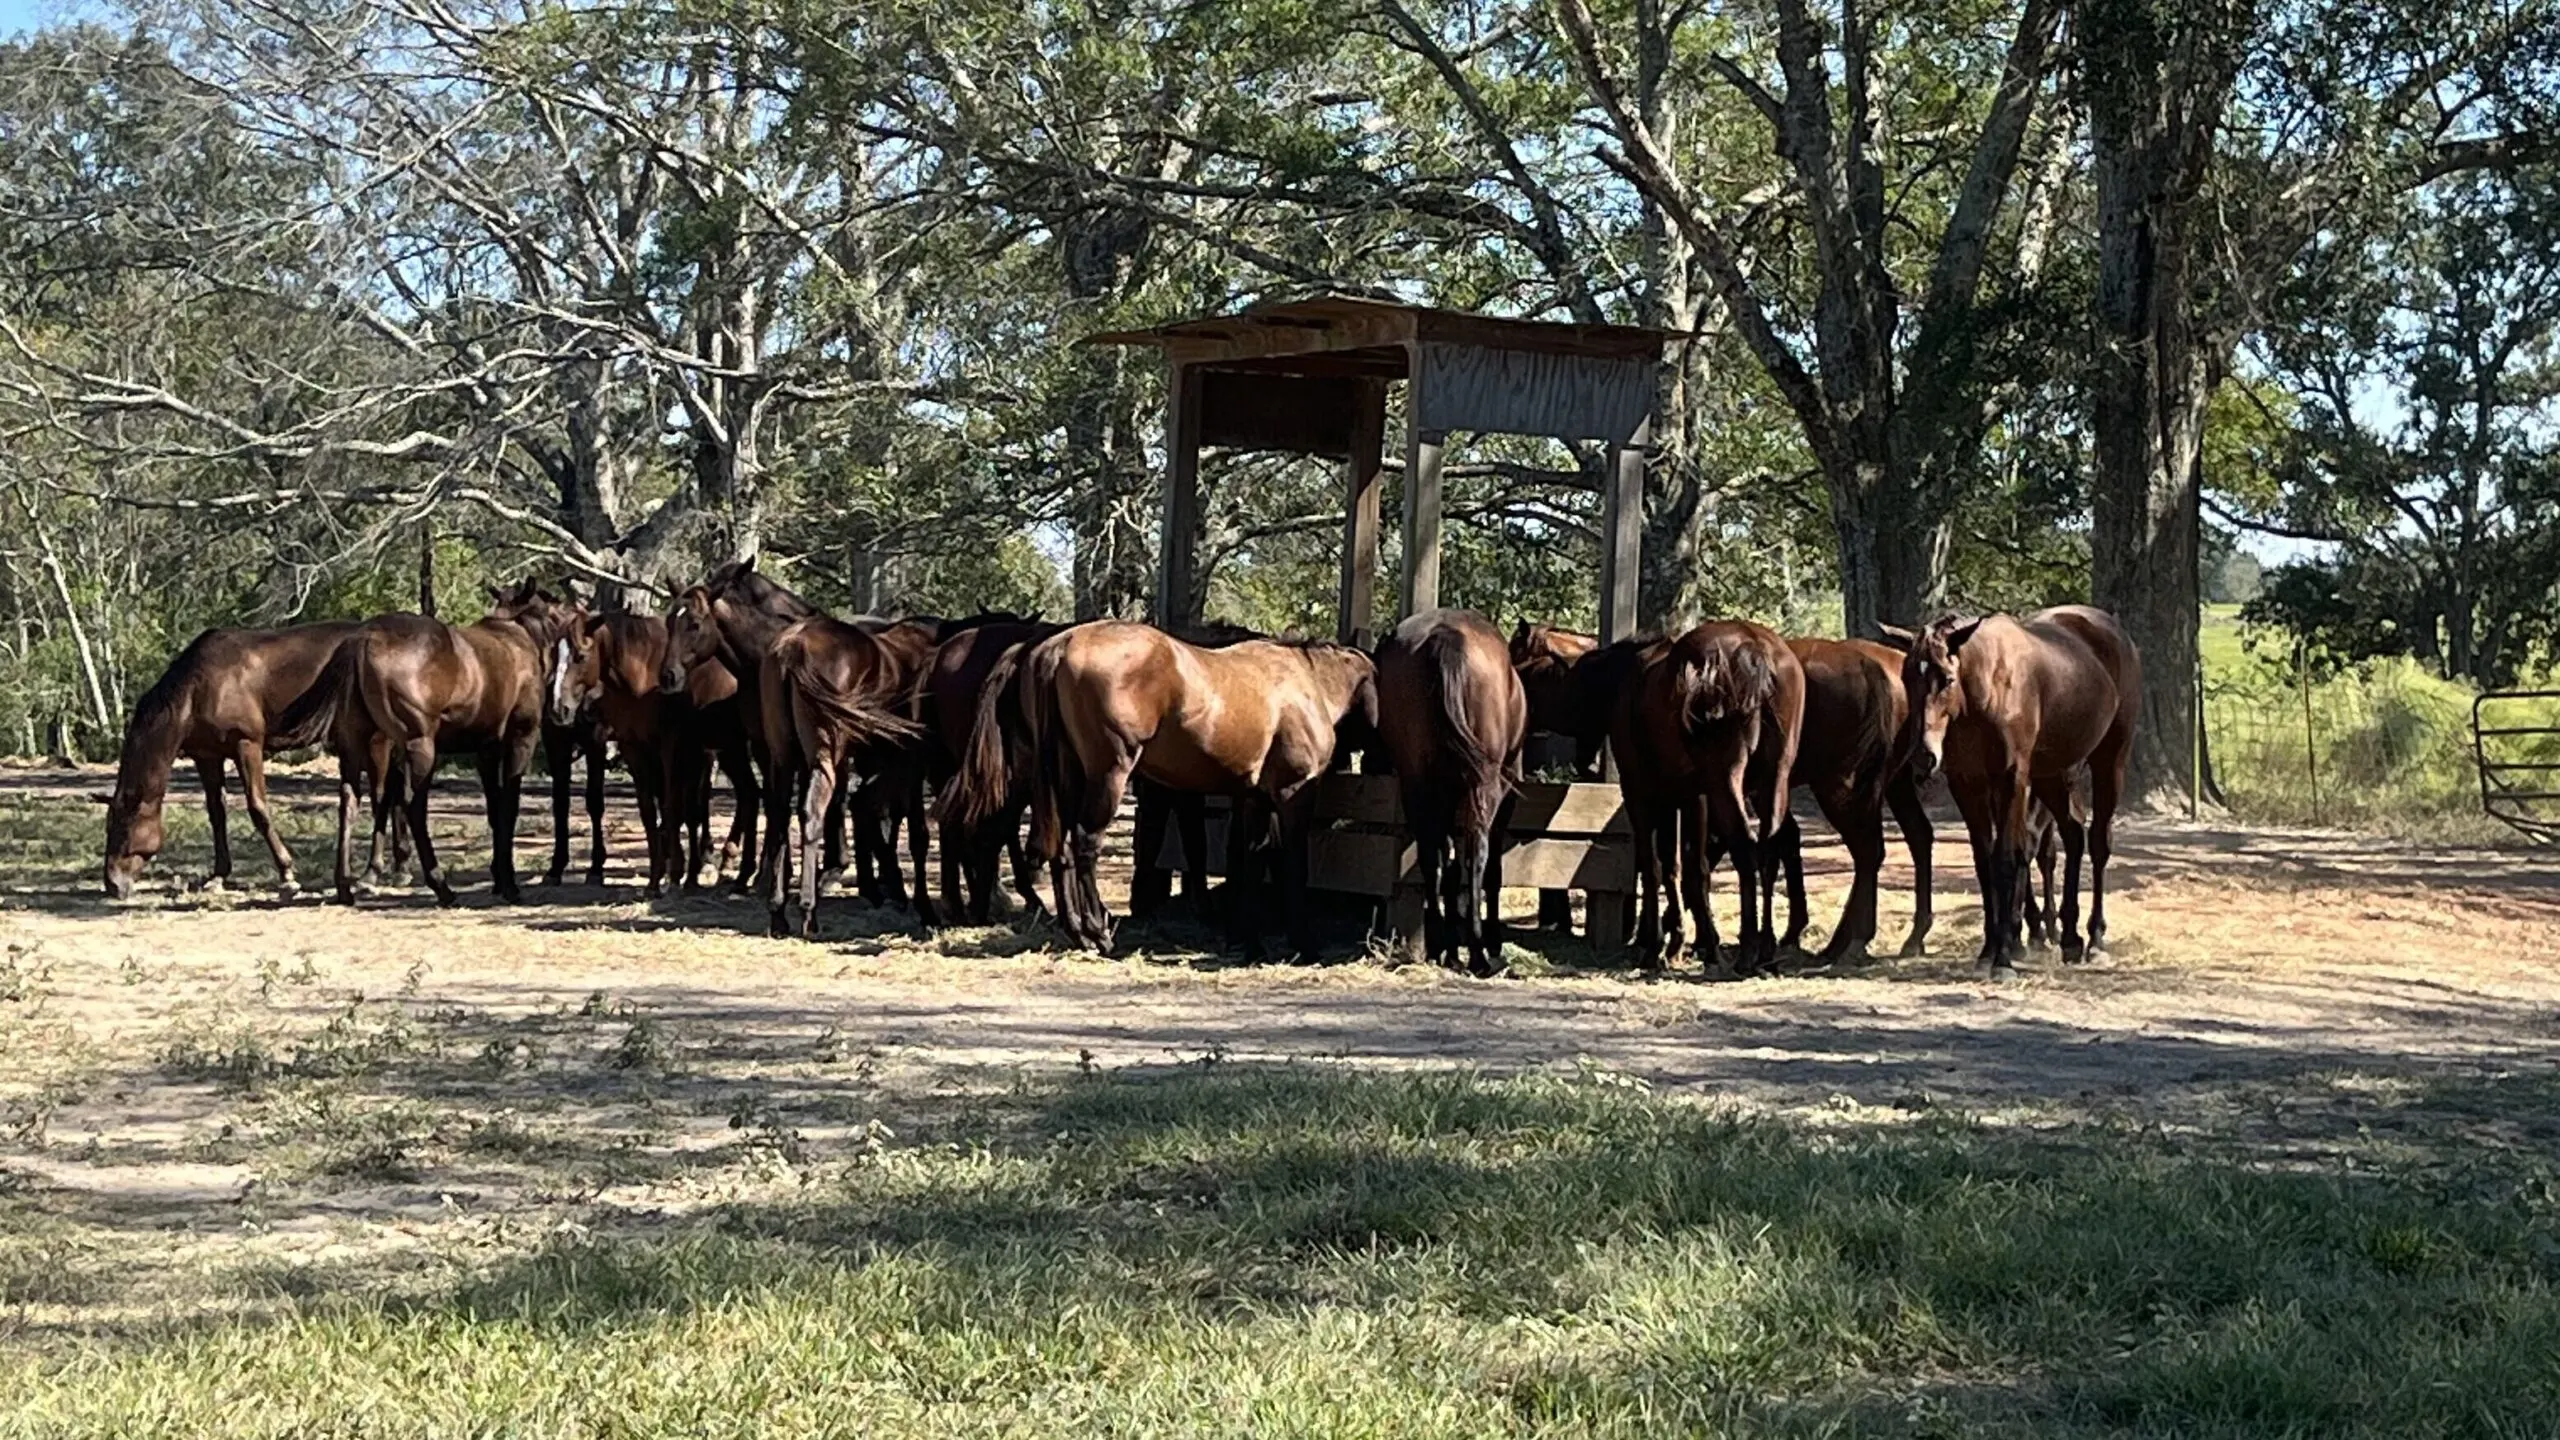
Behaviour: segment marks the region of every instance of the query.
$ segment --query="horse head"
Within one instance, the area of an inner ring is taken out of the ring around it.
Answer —
[[[574,725],[601,696],[606,665],[605,627],[600,618],[588,617],[566,628],[553,642],[548,655],[548,682],[545,687],[545,723],[557,728]]]
[[[697,666],[716,659],[722,643],[712,591],[706,586],[694,586],[681,594],[667,616],[668,642],[660,674],[660,689],[666,694],[686,693],[688,677]]]
[[[1884,642],[1903,651],[1902,681],[1906,700],[1906,720],[1895,749],[1908,754],[1915,783],[1927,783],[1942,765],[1946,729],[1966,708],[1966,690],[1963,672],[1963,651],[1979,629],[1983,620],[1947,615],[1916,631],[1890,625],[1881,626]]]
[[[129,897],[140,874],[161,849],[165,841],[160,800],[128,794],[121,785],[109,802],[103,876],[104,893],[119,900]]]

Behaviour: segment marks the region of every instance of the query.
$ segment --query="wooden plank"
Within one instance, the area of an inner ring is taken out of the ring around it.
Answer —
[[[1370,383],[1346,377],[1320,378],[1275,374],[1249,374],[1190,365],[1200,378],[1199,443],[1206,446],[1306,454],[1344,460],[1356,452],[1358,407]]]
[[[1374,644],[1375,594],[1379,552],[1386,389],[1384,381],[1360,381],[1352,402],[1354,409],[1349,455],[1344,474],[1346,497],[1345,539],[1339,581],[1337,639],[1367,649]]]
[[[1318,354],[1405,345],[1411,341],[1415,327],[1410,312],[1386,311],[1293,319],[1283,316],[1240,315],[1190,334],[1162,334],[1139,343],[1159,343],[1169,358],[1182,363]]]
[[[1441,565],[1442,465],[1446,434],[1409,424],[1403,519],[1403,571],[1400,583],[1399,618],[1438,607]]]
[[[1649,425],[1639,422],[1628,441],[1613,448],[1603,506],[1600,620],[1602,643],[1611,643],[1632,636],[1637,625],[1643,514],[1643,480]]]
[[[1635,884],[1635,859],[1630,839],[1539,838],[1518,841],[1503,853],[1503,884],[1509,888],[1570,889],[1625,891]]]
[[[1624,442],[1639,432],[1654,403],[1660,351],[1644,356],[1575,355],[1524,348],[1494,348],[1478,344],[1426,341],[1418,347],[1414,370],[1414,422],[1426,430],[1491,432]]]
[[[1627,834],[1621,794],[1617,785],[1589,782],[1564,783],[1533,781],[1520,786],[1510,827],[1514,836]],[[1319,780],[1314,813],[1318,821],[1373,826],[1403,826],[1399,786],[1392,775],[1336,774]]]
[[[1153,620],[1162,629],[1175,630],[1196,622],[1195,569],[1198,528],[1198,468],[1203,377],[1195,367],[1176,364],[1168,377],[1167,465],[1162,498],[1158,581]]]

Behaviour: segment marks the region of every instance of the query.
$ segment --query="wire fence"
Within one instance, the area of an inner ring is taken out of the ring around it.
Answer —
[[[2443,828],[2446,824],[2485,826],[2472,730],[2473,692],[2405,662],[2381,662],[2314,679],[2300,665],[2258,664],[2205,679],[2202,709],[2212,776],[2232,812],[2245,818],[2293,824]]]

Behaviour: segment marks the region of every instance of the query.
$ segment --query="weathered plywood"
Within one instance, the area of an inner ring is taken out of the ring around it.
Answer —
[[[1414,377],[1414,423],[1425,432],[1483,431],[1622,442],[1636,435],[1653,409],[1658,361],[1655,357],[1582,355],[1421,342]]]
[[[1650,420],[1639,420],[1633,435],[1613,447],[1604,496],[1600,585],[1600,639],[1607,644],[1633,636],[1637,625],[1641,563],[1643,477]]]
[[[1511,824],[1514,836],[1563,835],[1586,836],[1628,834],[1621,795],[1617,785],[1587,782],[1564,783],[1533,781],[1520,785]],[[1314,813],[1317,822],[1399,827],[1404,824],[1398,783],[1393,775],[1335,774],[1319,780]]]
[[[1357,381],[1350,453],[1345,466],[1345,534],[1339,581],[1337,639],[1367,649],[1374,643],[1375,595],[1380,539],[1383,445],[1387,388],[1382,380]]]
[[[1442,465],[1446,439],[1445,432],[1411,427],[1408,436],[1403,519],[1403,570],[1400,582],[1399,617],[1438,607],[1441,564],[1442,494]]]

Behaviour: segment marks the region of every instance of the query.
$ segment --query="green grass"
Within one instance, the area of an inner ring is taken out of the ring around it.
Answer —
[[[0,1435],[1912,1435],[2546,1435],[2560,1406],[2560,1208],[2547,1161],[2487,1155],[2458,1175],[2274,1172],[2136,1128],[2001,1128],[1942,1117],[1885,1128],[1809,1129],[1656,1099],[1607,1076],[1526,1080],[1196,1065],[1024,1086],[1004,1110],[806,1173],[799,1188],[618,1234],[564,1237],[432,1293],[389,1300],[304,1280],[278,1316],[155,1324],[75,1337],[0,1331]],[[0,1239],[1,1272],[46,1273],[39,1234]]]

